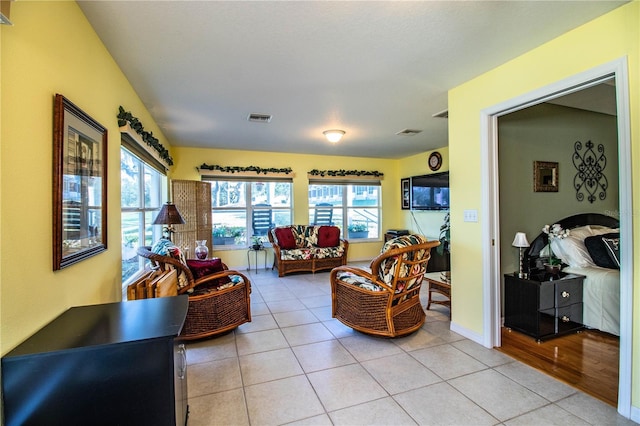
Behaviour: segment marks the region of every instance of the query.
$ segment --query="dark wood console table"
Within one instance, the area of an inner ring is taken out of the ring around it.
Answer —
[[[188,306],[188,297],[180,296],[76,307],[69,309],[15,348],[2,358],[2,385],[4,405],[4,420],[6,425],[69,425],[73,424],[98,425],[185,425],[188,416],[187,399],[186,354],[184,345],[175,341],[184,323]]]

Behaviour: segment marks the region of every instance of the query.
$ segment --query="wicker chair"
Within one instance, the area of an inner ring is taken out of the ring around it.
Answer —
[[[137,249],[137,254],[150,260],[150,268],[165,270],[172,268],[177,269],[179,276],[179,294],[189,294],[189,306],[186,319],[180,337],[183,341],[210,337],[230,331],[242,324],[251,321],[250,300],[251,284],[249,279],[240,272],[228,269],[226,265],[222,263],[223,271],[201,277],[196,279],[187,265],[177,259],[152,252],[150,246],[144,246]],[[220,280],[233,282],[221,285]]]
[[[336,267],[331,271],[332,303],[332,316],[351,328],[364,333],[381,336],[392,337],[407,335],[417,330],[424,324],[426,316],[420,301],[419,294],[423,278],[430,256],[430,249],[439,245],[439,241],[428,241],[421,235],[405,235],[385,242],[381,254],[370,263],[371,272],[356,268],[345,266]]]

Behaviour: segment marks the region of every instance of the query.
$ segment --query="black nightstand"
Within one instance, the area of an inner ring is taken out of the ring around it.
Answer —
[[[528,279],[518,278],[518,274],[505,274],[504,299],[504,307],[505,311],[504,326],[527,334],[539,340],[547,339],[563,334],[579,330],[583,327],[582,321],[583,309],[583,281],[585,277],[581,275],[560,273],[554,276],[542,272],[531,274]]]

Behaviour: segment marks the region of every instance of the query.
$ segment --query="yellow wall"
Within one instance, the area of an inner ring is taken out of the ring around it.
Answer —
[[[308,172],[314,169],[325,170],[374,170],[384,173],[382,180],[382,218],[381,231],[402,226],[400,212],[399,178],[397,172],[399,160],[289,154],[249,151],[191,148],[173,147],[172,152],[176,166],[172,168],[171,179],[179,179],[200,180],[200,174],[195,168],[203,163],[225,166],[257,166],[263,168],[281,168],[292,167],[293,175],[294,224],[305,224],[309,223],[308,200]],[[350,261],[370,259],[379,253],[382,240],[374,242],[350,243],[348,257]],[[221,257],[231,267],[238,267],[247,265],[246,249],[236,250],[215,251],[214,255]]]
[[[164,144],[164,138],[138,97],[89,24],[75,2],[36,2],[22,0],[12,3],[11,14],[12,26],[0,25],[2,61],[1,65],[0,214],[0,236],[1,354],[7,352],[46,323],[71,306],[120,300],[120,181],[119,158],[120,137],[116,117],[119,105],[135,114]],[[57,272],[52,272],[52,138],[53,100],[56,93],[62,94],[108,129],[108,251]]]
[[[452,273],[456,276],[453,297],[453,321],[462,327],[483,335],[482,252],[481,222],[486,218],[481,210],[481,143],[480,114],[482,110],[627,55],[629,68],[629,85],[632,149],[632,164],[635,164],[632,185],[637,190],[640,186],[638,141],[640,136],[640,76],[639,55],[640,3],[632,2],[570,32],[454,89],[449,92],[449,146],[452,199],[452,245],[455,249],[452,259]],[[634,273],[634,324],[640,324],[640,268],[636,267]],[[640,349],[636,342],[633,356],[633,389],[640,389]],[[463,222],[463,209],[479,209],[479,223]],[[635,254],[640,253],[640,228],[636,223],[633,237]],[[633,207],[633,215],[638,218],[640,201],[636,196]],[[633,406],[640,407],[640,393],[636,392],[632,397]],[[640,342],[640,328],[634,327],[633,341]]]

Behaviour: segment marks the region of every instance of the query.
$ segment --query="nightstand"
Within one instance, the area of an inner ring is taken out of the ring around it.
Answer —
[[[541,272],[530,274],[528,279],[518,277],[517,273],[504,275],[504,326],[525,333],[539,340],[543,340],[567,333],[579,330],[583,327],[582,321],[583,309],[583,282],[585,277],[581,275],[560,273],[554,276]]]

